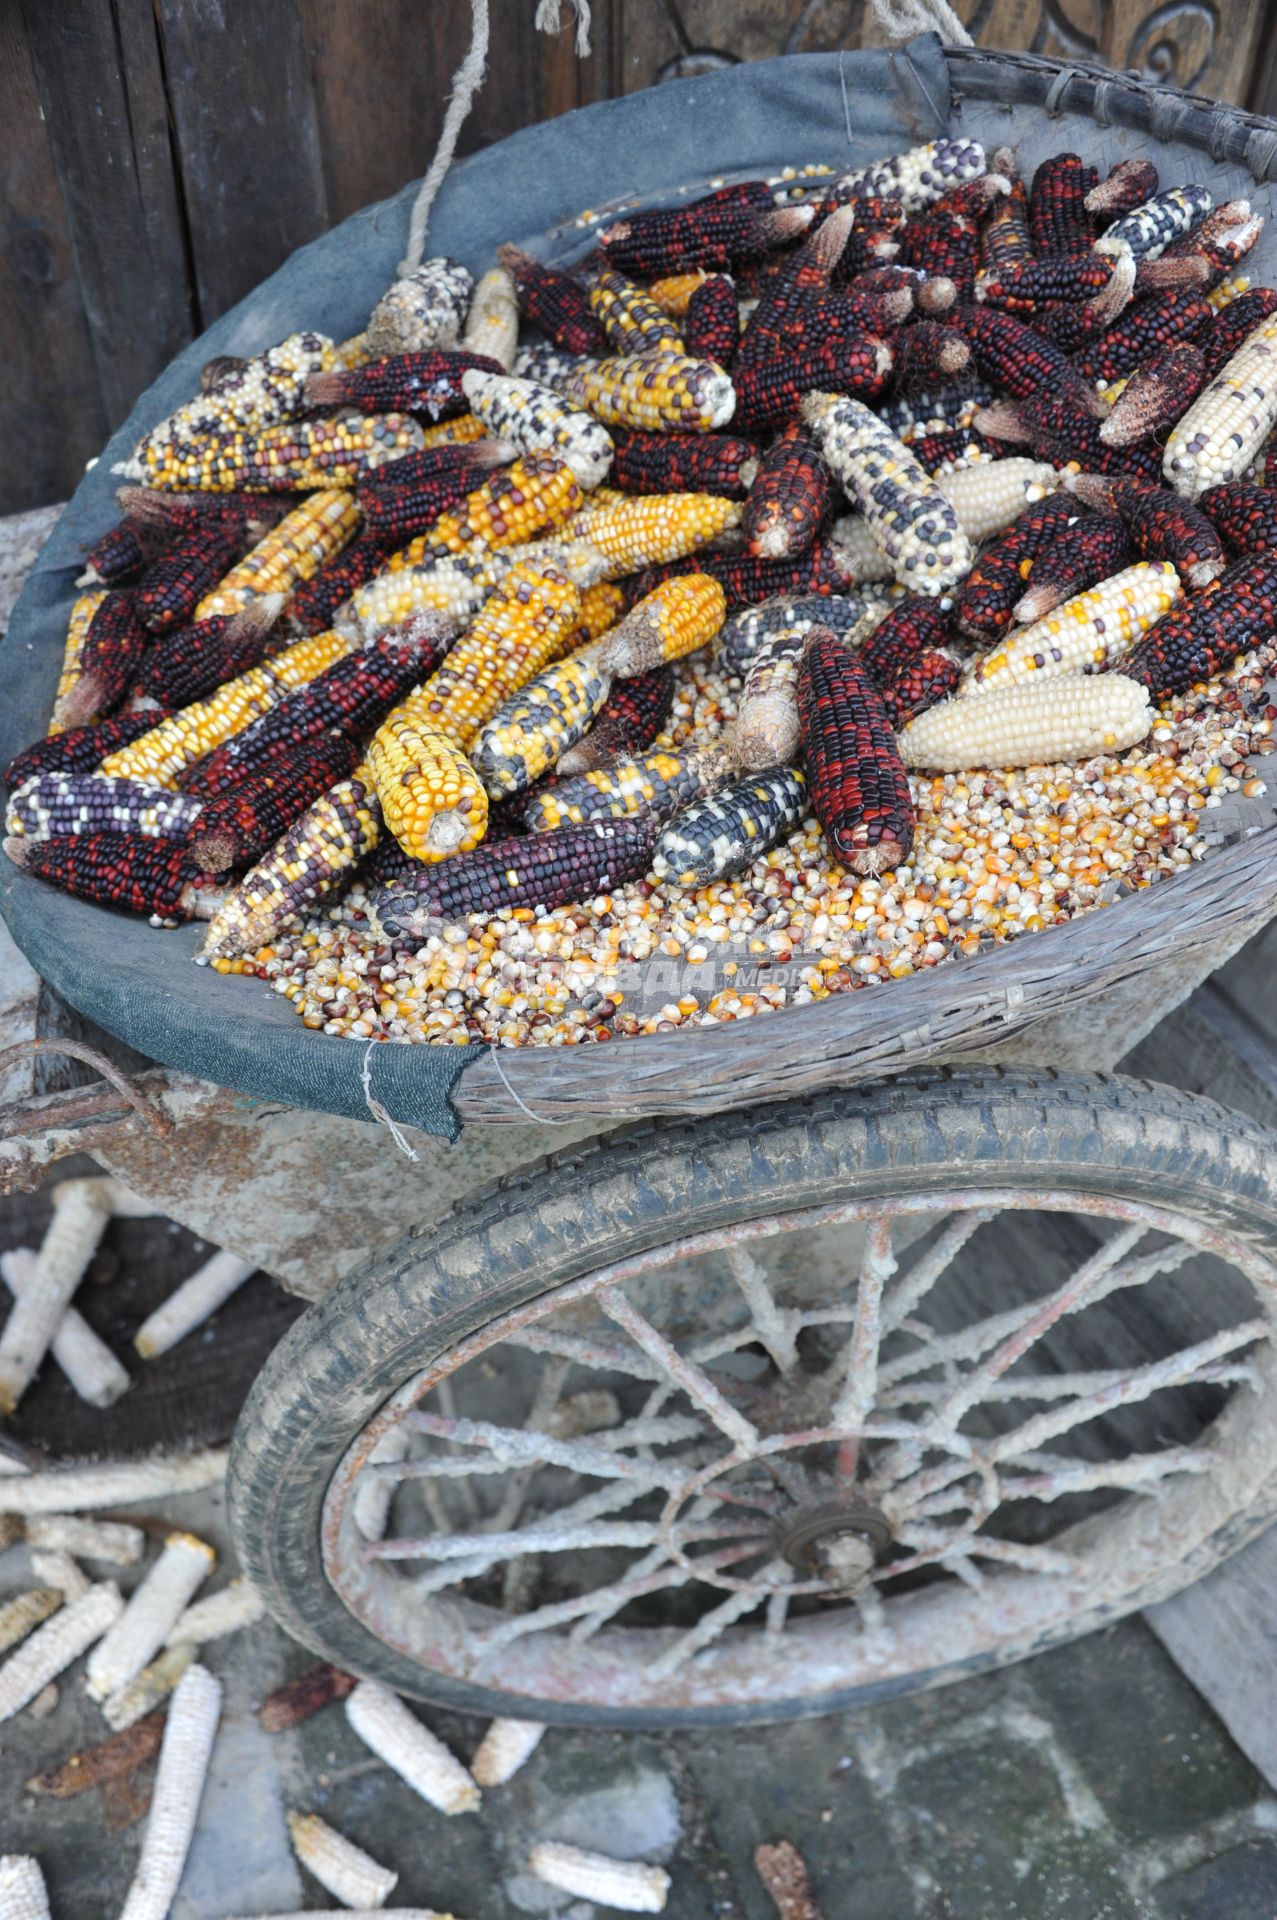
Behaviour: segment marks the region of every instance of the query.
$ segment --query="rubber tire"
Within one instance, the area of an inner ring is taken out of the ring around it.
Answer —
[[[528,1699],[438,1676],[383,1643],[351,1614],[327,1582],[320,1555],[320,1515],[330,1478],[348,1446],[389,1395],[439,1353],[499,1315],[582,1273],[689,1233],[834,1200],[986,1185],[1066,1188],[1164,1204],[1245,1238],[1270,1257],[1277,1257],[1277,1154],[1262,1128],[1206,1099],[1135,1080],[988,1069],[930,1072],[702,1120],[651,1121],[547,1159],[500,1182],[436,1224],[414,1230],[389,1256],[342,1281],[295,1323],[259,1375],[237,1424],[229,1475],[230,1512],[241,1563],[283,1629],[339,1666],[435,1704],[488,1715],[529,1713]],[[569,1724],[642,1728],[730,1724],[824,1712],[941,1683],[976,1669],[968,1662],[820,1698],[780,1699],[767,1708],[678,1710],[662,1715],[537,1702],[534,1717]],[[1130,1596],[1131,1612],[1188,1584],[1259,1531],[1277,1498],[1276,1486],[1246,1514],[1229,1514],[1192,1561]],[[1082,1614],[1056,1640],[1075,1637],[1102,1622]],[[1039,1640],[997,1657],[1009,1661],[1041,1648]]]

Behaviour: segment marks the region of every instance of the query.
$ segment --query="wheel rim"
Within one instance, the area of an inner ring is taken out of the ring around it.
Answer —
[[[525,1700],[643,1713],[811,1702],[1018,1655],[1182,1585],[1214,1536],[1263,1497],[1277,1453],[1272,1325],[1277,1269],[1248,1241],[1163,1208],[1076,1192],[988,1188],[867,1200],[756,1220],[689,1237],[573,1280],[494,1320],[403,1385],[349,1447],[325,1496],[321,1546],[326,1576],[347,1607],[376,1637],[432,1672]],[[993,1312],[981,1292],[1001,1231],[1045,1226],[1058,1239],[1090,1238],[1064,1271],[1013,1272]],[[1137,1299],[1169,1311],[1170,1331],[1150,1318],[1153,1351],[1112,1364],[1068,1364],[1113,1339],[1114,1311]],[[838,1247],[852,1258],[848,1273],[827,1256]]]

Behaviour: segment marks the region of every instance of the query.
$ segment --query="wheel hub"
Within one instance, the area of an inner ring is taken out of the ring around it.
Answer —
[[[851,1592],[862,1585],[893,1543],[894,1531],[882,1510],[855,1493],[818,1499],[798,1508],[776,1527],[778,1550],[786,1562],[806,1577],[822,1580],[834,1592]]]

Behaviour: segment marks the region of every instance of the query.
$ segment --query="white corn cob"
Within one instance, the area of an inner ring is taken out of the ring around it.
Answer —
[[[919,715],[898,735],[897,742],[905,766],[940,771],[1053,764],[1121,751],[1146,737],[1154,719],[1146,688],[1118,673],[1010,685],[1003,689],[948,700]]]
[[[36,1860],[28,1856],[8,1854],[0,1857],[0,1920],[50,1920],[50,1911],[42,1873]]]
[[[214,1565],[216,1556],[211,1546],[189,1534],[170,1534],[161,1554],[132,1595],[124,1613],[98,1645],[88,1663],[86,1676],[89,1693],[100,1702],[131,1681],[163,1646],[172,1627]]]
[[[288,1815],[289,1832],[297,1858],[324,1888],[348,1908],[381,1909],[398,1881],[398,1873],[384,1867],[314,1814],[302,1814],[290,1811]]]
[[[155,1216],[159,1210],[154,1203],[135,1193],[122,1182],[109,1176],[93,1175],[67,1179],[54,1184],[49,1191],[55,1205],[59,1204],[73,1189],[82,1188],[97,1198],[112,1215],[124,1218],[145,1218]]]
[[[1168,485],[1191,500],[1212,487],[1243,477],[1277,421],[1277,316],[1269,316],[1257,326],[1177,422],[1167,438],[1162,471]]]
[[[0,1669],[0,1721],[9,1719],[38,1694],[49,1681],[56,1678],[117,1620],[123,1609],[123,1601],[114,1583],[102,1583],[58,1612],[27,1639]]]
[[[393,283],[374,308],[364,337],[373,357],[451,347],[457,342],[474,290],[473,277],[463,265],[443,255],[425,261]]]
[[[150,1359],[168,1351],[189,1333],[204,1323],[256,1270],[254,1265],[224,1251],[218,1251],[147,1318],[134,1336],[134,1345],[141,1358]]]
[[[12,1413],[37,1371],[101,1239],[111,1214],[92,1182],[71,1182],[56,1204],[30,1278],[17,1298],[0,1339],[0,1413]]]
[[[845,200],[877,196],[899,198],[909,212],[928,207],[950,189],[984,174],[987,169],[985,150],[977,141],[955,138],[941,138],[885,158],[839,177],[829,189],[833,196]]]
[[[897,580],[915,592],[938,596],[959,582],[973,565],[974,553],[951,501],[898,439],[865,404],[849,396],[812,391],[802,401],[802,412],[831,471],[866,523],[890,563]]]
[[[863,516],[849,513],[835,520],[829,530],[828,538],[851,569],[851,577],[857,589],[863,585],[894,580],[892,568]]]
[[[772,634],[759,650],[746,673],[731,740],[735,762],[747,772],[792,764],[799,754],[799,724],[797,700],[797,682],[806,633],[789,629]]]
[[[121,1565],[134,1564],[142,1557],[146,1537],[142,1529],[124,1523],[90,1520],[74,1516],[55,1514],[32,1516],[24,1529],[30,1547],[51,1550],[60,1549],[68,1553]]]
[[[485,273],[476,284],[471,300],[461,344],[464,350],[489,357],[497,362],[508,371],[513,364],[518,342],[519,314],[513,279],[506,269],[497,266]]]
[[[140,1673],[105,1701],[102,1706],[103,1717],[114,1732],[123,1731],[157,1706],[173,1691],[196,1659],[197,1647],[189,1642],[165,1650]]]
[[[49,1717],[58,1707],[61,1697],[61,1691],[56,1681],[50,1681],[33,1699],[26,1710],[29,1717],[34,1720],[41,1720]]]
[[[63,1593],[55,1588],[34,1588],[19,1594],[0,1605],[0,1653],[7,1652],[45,1621],[63,1605]]]
[[[102,1408],[112,1405],[131,1384],[126,1370],[73,1306],[66,1308],[53,1335],[49,1351],[77,1395],[91,1405]],[[0,1255],[0,1273],[14,1298],[20,1298],[30,1283],[38,1257],[33,1249],[21,1248]]]
[[[477,1810],[481,1792],[465,1767],[410,1711],[403,1701],[378,1683],[362,1680],[345,1701],[348,1722],[366,1745],[424,1799],[447,1815]]]
[[[974,467],[942,469],[936,482],[950,502],[968,539],[975,544],[1006,528],[1028,505],[1034,504],[1060,488],[1064,475],[1049,464],[1019,456],[983,463]]]
[[[519,1719],[499,1718],[491,1723],[473,1757],[470,1769],[472,1776],[481,1788],[497,1787],[506,1784],[531,1756],[539,1744],[546,1730],[545,1724]]]
[[[444,613],[461,628],[476,612],[502,577],[497,554],[479,556],[459,555],[421,567],[382,570],[355,593],[347,604],[353,629],[371,640],[387,628],[405,623],[414,613],[429,609]]]
[[[559,1842],[539,1842],[532,1849],[529,1863],[533,1873],[552,1887],[599,1905],[625,1911],[654,1913],[663,1911],[671,1880],[663,1869],[643,1862],[618,1860]]]
[[[35,1549],[29,1554],[32,1574],[43,1586],[57,1589],[68,1603],[80,1599],[89,1591],[92,1584],[71,1556],[62,1549]]]
[[[613,443],[604,426],[585,410],[570,405],[552,388],[512,376],[502,377],[471,369],[462,375],[462,387],[474,414],[497,436],[507,441],[521,453],[545,450],[554,452],[567,462],[582,487],[590,490],[602,482],[615,456]]]
[[[137,1868],[120,1920],[167,1920],[183,1871],[199,1807],[220,1712],[221,1686],[205,1668],[194,1664],[176,1687],[165,1725],[149,1819]]]
[[[246,1578],[234,1580],[218,1592],[194,1602],[181,1613],[168,1634],[165,1644],[169,1648],[187,1643],[200,1645],[255,1623],[266,1615],[264,1604],[258,1592]]]
[[[0,1483],[0,1504],[6,1512],[27,1515],[41,1513],[76,1513],[88,1509],[133,1504],[202,1489],[220,1482],[226,1475],[227,1449],[218,1448],[142,1461],[114,1463],[109,1462],[63,1467],[10,1477]]]
[[[1068,600],[1038,622],[1008,633],[1005,639],[970,669],[962,690],[963,695],[1020,682],[1102,670],[1130,648],[1142,633],[1183,597],[1178,573],[1169,562],[1141,562],[1125,569]]]

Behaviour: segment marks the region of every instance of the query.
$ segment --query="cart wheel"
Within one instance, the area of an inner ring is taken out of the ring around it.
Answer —
[[[695,1122],[650,1123],[543,1162],[429,1227],[307,1311],[270,1358],[240,1418],[230,1480],[241,1560],[284,1628],[338,1664],[440,1705],[553,1721],[636,1727],[699,1725],[810,1714],[944,1682],[1063,1641],[1175,1592],[1255,1534],[1277,1506],[1277,1178],[1271,1137],[1209,1101],[1134,1081],[986,1070],[936,1073]]]

